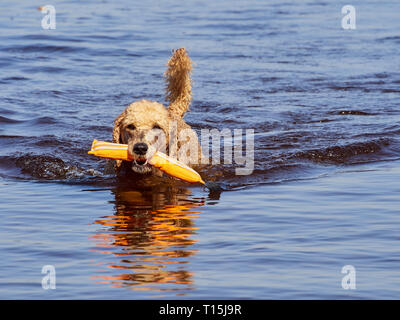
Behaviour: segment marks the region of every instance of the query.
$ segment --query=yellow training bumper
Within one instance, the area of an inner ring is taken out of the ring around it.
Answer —
[[[194,170],[183,163],[169,157],[165,154],[157,151],[156,154],[147,162],[169,175],[183,180],[188,182],[195,183],[199,182],[205,184],[200,175]],[[128,152],[128,145],[124,144],[108,143],[110,142],[99,141],[95,139],[92,144],[91,150],[87,153],[100,157],[118,160],[132,161],[133,159]]]

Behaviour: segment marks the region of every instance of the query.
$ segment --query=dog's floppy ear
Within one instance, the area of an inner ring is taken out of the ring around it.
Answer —
[[[121,135],[121,131],[122,121],[124,119],[125,115],[125,111],[119,115],[114,121],[114,125],[112,137],[113,143],[122,143]],[[115,169],[118,173],[120,169],[122,164],[122,160],[116,160],[115,165]]]
[[[122,143],[121,136],[121,128],[122,120],[123,120],[125,116],[125,112],[122,112],[114,121],[114,125],[112,137],[113,139],[113,143]]]
[[[167,87],[166,88],[166,99],[169,103],[169,107],[168,109],[171,115],[182,118],[188,109],[192,99],[191,90],[192,89],[191,80],[192,62],[184,48],[181,48],[174,51],[172,56],[168,62],[168,68],[165,74]]]

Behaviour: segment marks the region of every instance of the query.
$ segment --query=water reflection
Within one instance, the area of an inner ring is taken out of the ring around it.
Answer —
[[[119,187],[113,190],[115,198],[115,214],[111,216],[106,216],[94,222],[102,227],[92,235],[98,251],[104,254],[104,260],[101,264],[110,268],[102,275],[94,277],[97,281],[119,287],[129,286],[134,289],[143,290],[186,290],[192,288],[193,274],[190,270],[190,258],[197,252],[192,248],[195,241],[192,236],[196,233],[195,223],[196,217],[200,212],[200,207],[204,205],[206,199],[193,197],[189,190],[172,186],[154,186],[145,188]]]

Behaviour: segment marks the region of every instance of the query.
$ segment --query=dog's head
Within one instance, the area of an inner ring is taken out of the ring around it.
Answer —
[[[128,151],[133,159],[132,164],[132,170],[138,173],[147,173],[152,171],[151,166],[147,163],[157,151],[166,152],[169,146],[171,122],[181,121],[185,113],[188,109],[192,98],[191,93],[191,79],[192,63],[184,47],[174,51],[168,63],[168,68],[165,73],[167,86],[166,89],[166,99],[169,103],[168,109],[159,103],[145,100],[138,101],[129,105],[121,115],[116,118],[113,133],[113,142],[116,143],[128,144]],[[117,169],[121,167],[123,161],[117,160],[116,165]]]
[[[120,116],[115,120],[115,124],[113,132],[113,142],[128,145],[128,152],[133,159],[132,164],[132,170],[137,173],[147,173],[152,171],[151,166],[147,163],[158,150],[165,153],[168,148],[169,134],[169,114],[167,109],[159,103],[145,100],[141,100],[128,106]],[[121,165],[121,162],[117,162],[117,167]]]

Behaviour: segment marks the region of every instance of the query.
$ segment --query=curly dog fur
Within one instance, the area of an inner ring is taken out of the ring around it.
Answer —
[[[169,103],[168,108],[157,102],[146,100],[136,101],[129,105],[114,121],[113,142],[118,143],[128,144],[128,151],[134,160],[130,162],[117,160],[115,166],[117,173],[121,173],[122,169],[129,170],[141,174],[148,174],[163,175],[160,171],[146,163],[157,151],[161,151],[189,165],[199,164],[202,156],[200,145],[197,136],[188,124],[182,118],[188,110],[192,99],[192,87],[191,82],[192,62],[185,49],[181,48],[175,51],[168,62],[168,67],[165,73],[166,81],[166,99]]]

